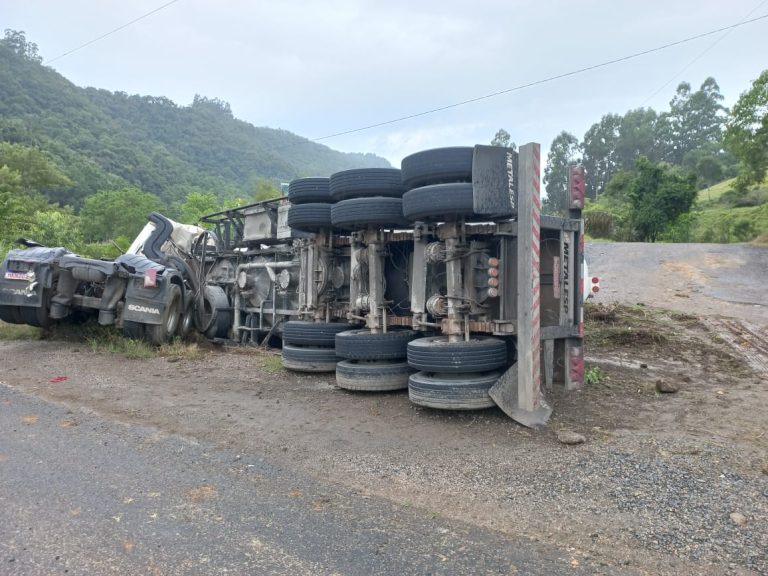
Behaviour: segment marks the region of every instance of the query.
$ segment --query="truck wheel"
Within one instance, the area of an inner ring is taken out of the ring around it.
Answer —
[[[180,322],[182,310],[181,290],[177,284],[171,284],[169,288],[168,300],[166,304],[161,323],[156,325],[150,324],[145,324],[145,332],[147,340],[153,344],[160,345],[170,340],[177,332]]]
[[[296,205],[310,203],[328,203],[332,202],[329,190],[329,178],[312,178],[301,178],[291,181],[288,188],[288,198],[292,204]]]
[[[284,343],[282,351],[282,362],[284,367],[291,370],[301,372],[335,372],[337,359],[334,349],[330,347],[310,347],[296,346]]]
[[[407,189],[433,184],[452,182],[472,182],[473,147],[448,147],[421,151],[404,158],[401,163],[403,182]]]
[[[413,221],[421,220],[426,221],[447,221],[454,220],[459,217],[470,217],[474,215],[473,202],[473,188],[471,183],[450,183],[448,184],[436,184],[412,189],[403,196],[403,213],[406,219]]]
[[[334,323],[303,321],[288,321],[283,326],[283,341],[289,344],[312,346],[326,346],[333,347],[335,344],[335,336],[340,332],[346,331],[354,328],[357,326],[343,322]]]
[[[335,339],[336,355],[342,358],[353,360],[397,360],[406,358],[408,342],[417,337],[417,332],[413,330],[394,330],[384,333],[373,333],[368,329],[355,329],[338,333]]]
[[[431,408],[446,410],[471,410],[489,408],[495,405],[488,392],[502,374],[498,372],[493,372],[478,374],[433,374],[422,372],[418,372],[409,376],[409,397],[412,403]]]
[[[287,223],[290,228],[310,232],[314,232],[322,228],[331,228],[331,204],[323,203],[306,203],[308,204],[292,205],[288,209]]]
[[[123,322],[123,335],[127,338],[135,340],[143,340],[145,337],[145,325],[141,323],[133,321],[127,321],[127,320]]]
[[[359,198],[344,200],[333,205],[331,209],[331,220],[334,227],[346,230],[356,230],[365,228],[370,225],[378,227],[395,228],[401,228],[410,226],[409,222],[403,217],[402,202],[401,198],[379,197]]]
[[[188,296],[186,304],[183,311],[178,325],[177,334],[180,338],[185,339],[190,335],[194,326],[194,304],[191,293]]]
[[[346,200],[354,198],[387,197],[400,198],[405,190],[401,180],[401,170],[389,168],[364,168],[347,170],[335,173],[330,178],[330,194],[334,201]]]
[[[54,281],[53,288],[44,288],[42,292],[42,299],[40,307],[28,307],[24,306],[18,308],[18,314],[23,323],[32,326],[47,329],[51,326],[53,322],[50,316],[51,299],[57,282],[57,277],[54,277]]]
[[[48,316],[48,310],[44,305],[40,307],[20,307],[20,313],[23,323],[32,326],[46,329],[50,327],[51,323],[50,319]]]
[[[413,372],[406,362],[354,360],[339,361],[336,367],[336,380],[339,387],[347,390],[380,392],[407,389],[409,375]]]
[[[25,323],[22,317],[21,311],[20,307],[16,306],[0,306],[0,320],[8,323],[17,324],[23,324]]]
[[[444,336],[433,336],[413,340],[407,344],[407,356],[409,365],[414,369],[427,372],[446,373],[463,373],[484,372],[494,370],[505,365],[507,360],[507,346],[504,340],[486,336],[473,336],[469,341],[451,342]]]
[[[199,331],[205,335],[208,339],[221,338],[226,338],[232,323],[232,312],[226,292],[220,286],[206,285],[203,291],[203,305],[202,310],[198,309],[195,315],[195,324]]]

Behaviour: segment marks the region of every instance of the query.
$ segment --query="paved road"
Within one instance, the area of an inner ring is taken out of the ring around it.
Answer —
[[[515,541],[500,534],[428,515],[406,504],[399,505],[303,477],[253,456],[241,456],[181,438],[166,436],[156,430],[115,423],[90,413],[73,413],[62,407],[0,385],[0,575],[198,574],[386,574],[582,574],[570,564],[568,555],[525,541]]]
[[[596,302],[618,301],[632,303],[638,302],[698,314],[734,317],[764,326],[768,324],[768,247],[738,244],[600,243],[587,243],[586,252],[591,274],[601,277],[601,289]]]

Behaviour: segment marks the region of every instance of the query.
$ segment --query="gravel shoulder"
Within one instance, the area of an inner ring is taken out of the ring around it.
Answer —
[[[768,377],[760,367],[766,356],[758,348],[765,343],[763,299],[748,305],[757,315],[710,315],[697,298],[715,307],[719,297],[703,288],[689,298],[669,296],[666,286],[640,290],[640,278],[656,279],[651,270],[632,281],[600,263],[613,248],[600,244],[601,257],[589,246],[591,272],[601,277],[602,292],[588,315],[588,364],[601,369],[602,380],[577,392],[547,391],[555,409],[548,429],[533,432],[515,424],[496,409],[464,414],[443,413],[413,406],[404,393],[364,394],[336,389],[332,375],[300,375],[281,369],[276,354],[249,349],[212,349],[198,359],[158,358],[132,361],[112,354],[96,354],[83,344],[42,341],[0,342],[4,386],[54,401],[73,409],[87,408],[113,420],[152,427],[242,454],[255,455],[365,497],[381,497],[398,506],[472,525],[502,535],[569,550],[568,562],[594,573],[651,574],[768,574]],[[559,444],[556,433],[567,430],[585,435],[587,442],[576,447]],[[753,331],[727,340],[719,323],[733,321],[742,329],[750,321]],[[675,385],[678,393],[658,394],[658,381]],[[721,265],[717,283],[734,276],[733,269]],[[765,268],[754,273],[756,284],[766,273]],[[658,267],[669,266],[658,256]]]

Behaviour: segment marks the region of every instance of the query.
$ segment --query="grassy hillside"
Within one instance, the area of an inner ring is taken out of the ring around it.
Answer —
[[[340,153],[284,130],[253,126],[234,117],[227,103],[214,98],[197,97],[190,106],[181,106],[164,97],[130,95],[76,86],[52,69],[42,65],[36,53],[29,50],[30,44],[20,45],[0,39],[0,140],[36,148],[43,151],[72,182],[71,186],[49,192],[49,200],[79,207],[85,197],[97,191],[133,186],[157,195],[167,204],[178,202],[194,189],[214,190],[221,198],[250,197],[259,178],[275,183],[309,175],[326,176],[338,170],[367,166],[389,166],[387,160],[373,155]]]
[[[731,188],[734,180],[730,179],[699,191],[697,198],[697,207],[698,213],[692,239],[698,242],[714,242],[721,243],[757,241],[761,243],[768,243],[768,181],[753,189],[743,196],[737,196]]]

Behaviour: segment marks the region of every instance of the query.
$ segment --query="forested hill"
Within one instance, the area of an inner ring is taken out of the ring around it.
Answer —
[[[182,201],[191,190],[213,191],[221,198],[252,198],[257,181],[265,179],[275,183],[309,175],[326,176],[338,170],[366,166],[388,166],[386,159],[370,154],[344,154],[286,131],[255,126],[234,118],[228,104],[217,99],[197,96],[190,106],[181,106],[164,97],[142,96],[76,86],[52,69],[42,65],[35,45],[26,41],[21,33],[15,33],[0,41],[0,140],[42,150],[71,181],[71,185],[45,191],[50,200],[79,207],[85,197],[98,191],[123,188],[129,185],[157,195],[167,206]]]

